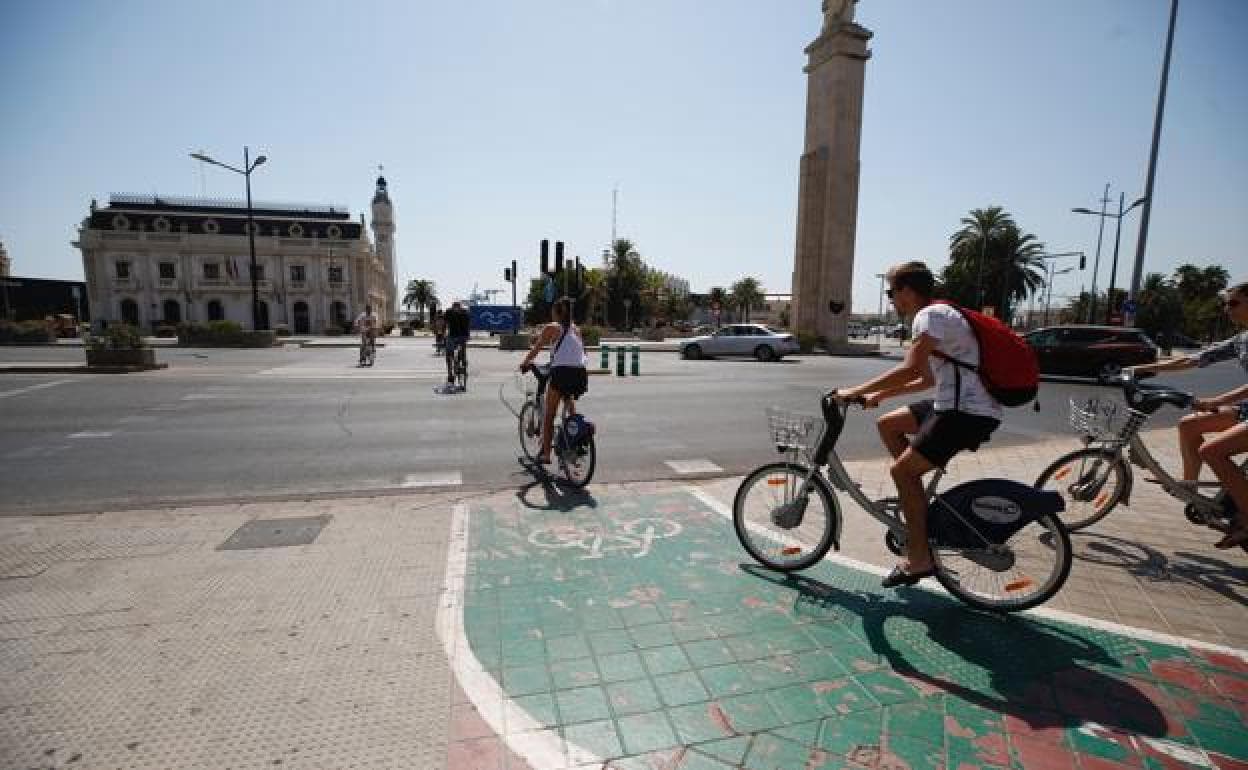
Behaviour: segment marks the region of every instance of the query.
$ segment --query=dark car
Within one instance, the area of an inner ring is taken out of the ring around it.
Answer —
[[[1024,337],[1036,352],[1041,373],[1093,377],[1104,383],[1118,376],[1124,367],[1152,363],[1157,359],[1158,348],[1141,329],[1110,326],[1071,325],[1037,329]]]

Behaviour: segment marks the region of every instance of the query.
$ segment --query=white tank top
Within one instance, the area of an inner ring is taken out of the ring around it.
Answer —
[[[578,329],[574,326],[569,326],[566,335],[560,331],[563,340],[560,345],[556,337],[557,348],[552,349],[550,363],[551,367],[570,367],[585,368],[585,350]]]

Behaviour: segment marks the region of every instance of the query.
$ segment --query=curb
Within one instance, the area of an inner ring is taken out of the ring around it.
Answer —
[[[152,367],[142,366],[90,366],[85,364],[69,366],[0,366],[0,374],[6,373],[45,374],[121,374],[156,370],[168,368],[168,363],[161,362]]]

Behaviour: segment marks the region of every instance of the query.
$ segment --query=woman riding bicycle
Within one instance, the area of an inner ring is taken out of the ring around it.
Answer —
[[[572,301],[565,297],[556,301],[552,307],[553,321],[544,326],[519,368],[522,372],[527,370],[535,358],[546,345],[553,344],[541,439],[541,450],[537,460],[542,464],[550,464],[554,420],[561,401],[568,416],[576,414],[575,400],[587,392],[588,381],[585,360],[585,352],[579,328],[572,321]]]
[[[1202,463],[1207,463],[1237,507],[1237,520],[1234,526],[1215,546],[1222,549],[1248,544],[1248,480],[1234,460],[1235,456],[1248,452],[1248,384],[1213,397],[1195,399],[1193,409],[1203,413],[1183,417],[1178,427],[1184,481],[1197,482]],[[1248,330],[1206,348],[1195,355],[1134,367],[1133,373],[1178,371],[1233,359],[1248,373]],[[1238,326],[1248,326],[1248,281],[1234,286],[1225,293],[1224,306],[1229,318]]]

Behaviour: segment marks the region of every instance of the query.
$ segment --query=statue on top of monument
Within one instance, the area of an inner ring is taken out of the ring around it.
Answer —
[[[833,32],[844,24],[853,23],[855,7],[858,0],[823,0],[822,7],[824,15],[823,32]]]

